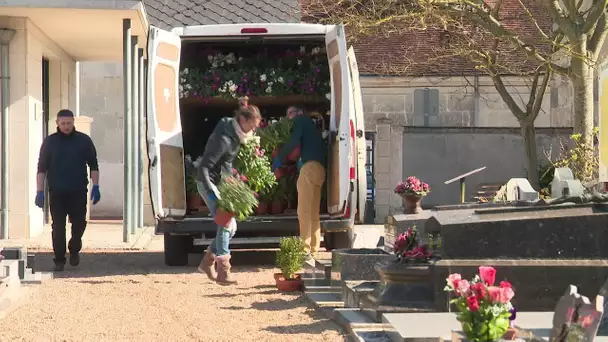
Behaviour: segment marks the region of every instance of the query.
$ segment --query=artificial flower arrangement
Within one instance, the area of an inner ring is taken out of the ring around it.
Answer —
[[[418,232],[415,226],[409,227],[406,232],[400,234],[395,240],[393,247],[393,252],[397,258],[397,262],[411,264],[420,264],[429,263],[434,257],[432,252],[427,244],[421,244]]]
[[[258,204],[257,194],[247,184],[248,179],[245,175],[240,175],[233,169],[233,175],[224,176],[218,185],[218,189],[219,195],[216,203],[217,207],[215,221],[218,225],[226,227],[234,216],[240,221],[244,220],[254,212],[255,208]]]
[[[244,144],[241,147],[235,162],[235,166],[238,171],[248,179],[247,183],[253,191],[260,193],[271,188],[276,185],[276,179],[271,170],[271,161],[267,158],[265,150],[260,147],[260,136],[255,136]]]
[[[487,341],[496,341],[504,337],[511,325],[510,321],[515,320],[515,311],[510,301],[516,295],[509,281],[501,281],[496,287],[496,270],[489,266],[480,266],[479,274],[474,277],[471,282],[461,277],[459,273],[450,274],[446,280],[447,284],[444,291],[450,292],[456,297],[449,302],[454,304],[458,311],[457,318],[461,323],[463,332],[470,341],[478,342]]]
[[[418,178],[414,176],[408,176],[406,180],[399,183],[396,187],[394,191],[397,194],[402,197],[406,197],[410,196],[417,197],[423,197],[427,195],[430,191],[430,187],[427,183],[423,182]]]
[[[180,71],[180,98],[196,96],[204,100],[214,97],[221,97],[227,99],[233,99],[243,96],[269,96],[306,95],[330,99],[330,79],[328,63],[324,48],[316,46],[301,46],[295,50],[287,50],[268,47],[253,54],[222,53],[221,51],[207,50],[202,52],[201,56]]]

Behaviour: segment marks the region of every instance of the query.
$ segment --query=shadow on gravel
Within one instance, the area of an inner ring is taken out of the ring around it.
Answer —
[[[196,268],[202,259],[202,254],[190,254],[188,265],[181,267],[170,267],[165,265],[163,252],[131,251],[85,251],[81,252],[80,265],[75,267],[67,264],[64,272],[54,274],[56,278],[88,278],[118,275],[176,274],[185,274],[197,272]],[[238,272],[247,266],[247,272],[255,272],[274,267],[275,251],[234,251],[232,257],[233,271]],[[52,252],[36,251],[35,270],[40,271],[52,272],[54,265]]]
[[[280,334],[322,334],[328,330],[332,330],[341,333],[343,332],[336,326],[327,324],[327,318],[310,324],[298,324],[282,326],[271,326],[264,329],[273,333]]]

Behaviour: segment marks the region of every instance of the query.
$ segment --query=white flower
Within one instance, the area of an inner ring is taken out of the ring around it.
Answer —
[[[297,61],[297,65],[300,66],[302,65],[302,62],[299,58]]]
[[[179,90],[180,94],[183,94],[184,92],[184,87],[181,85],[179,85]]]
[[[207,56],[208,62],[212,62],[214,58],[212,55],[209,55]]]
[[[262,74],[261,76],[260,74],[260,81],[262,82],[266,82],[267,78],[266,74]]]
[[[306,51],[306,47],[305,46],[301,46],[300,48],[300,52],[303,53],[307,52]]]
[[[254,135],[252,139],[255,143],[259,145],[261,140],[260,141],[260,136]]]
[[[220,66],[224,66],[225,64],[226,63],[222,62],[221,61]]]
[[[236,91],[238,87],[237,85],[233,84],[229,87],[231,93],[237,92]]]
[[[313,48],[311,53],[313,54],[311,55],[315,55],[319,54],[320,50],[320,48],[319,47],[314,47],[316,48]]]
[[[325,95],[328,100],[331,100],[331,93],[328,93]]]
[[[242,59],[244,58],[240,57],[239,56],[238,61],[242,61]]]
[[[284,83],[284,81],[283,77],[280,77],[276,80],[280,83]]]
[[[274,69],[271,71],[271,75],[274,76],[276,73]]]
[[[186,75],[188,75],[189,71],[189,69],[188,68],[184,68],[183,70],[183,74]]]
[[[271,81],[267,84],[270,86],[271,86],[275,83]]]
[[[182,83],[182,84],[187,82],[188,81],[184,78],[180,78],[180,83]]]
[[[191,90],[193,89],[192,85],[188,84],[185,84],[184,87],[186,90]]]
[[[272,93],[272,87],[270,86],[266,88],[266,93],[270,93],[268,94]]]
[[[212,64],[213,69],[214,68],[217,68],[218,66],[218,64],[215,60]]]

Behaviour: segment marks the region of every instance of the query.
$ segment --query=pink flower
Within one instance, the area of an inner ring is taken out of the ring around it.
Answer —
[[[500,302],[500,287],[490,286],[487,289],[489,298],[491,303],[496,303]]]
[[[458,282],[458,286],[456,290],[456,294],[457,294],[464,297],[468,297],[471,293],[471,289],[470,284],[468,280],[462,280]]]
[[[594,312],[589,315],[581,317],[579,317],[579,320],[583,328],[586,328],[592,325],[597,315],[597,312]]]
[[[232,171],[233,176],[237,176],[238,175],[238,171],[237,170],[233,168]]]
[[[452,273],[454,274],[450,274],[447,279],[447,283],[454,289],[458,288],[457,287],[456,282],[458,282],[462,280],[462,279],[461,275],[457,273]]]
[[[489,266],[480,266],[479,269],[479,274],[481,278],[486,284],[490,286],[494,285],[496,276],[496,271],[493,267]]]
[[[484,283],[476,283],[472,285],[471,284],[472,293],[479,298],[485,298],[487,294],[487,289]]]
[[[240,177],[241,181],[246,182],[248,181],[248,179],[245,175],[241,175]]]
[[[512,288],[510,287],[502,287],[500,288],[499,297],[499,301],[504,304],[508,303],[513,298],[515,294]]]
[[[512,288],[512,286],[510,282],[506,281],[501,281],[500,283],[500,287],[503,288]]]

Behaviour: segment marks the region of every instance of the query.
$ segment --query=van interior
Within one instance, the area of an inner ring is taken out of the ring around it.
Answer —
[[[217,123],[224,117],[233,116],[237,106],[237,100],[226,100],[217,98],[207,99],[199,97],[191,96],[180,99],[180,110],[183,140],[184,155],[188,155],[194,160],[203,154],[207,140],[213,131]],[[184,41],[182,47],[181,68],[197,69],[197,61],[207,57],[211,51],[227,54],[233,52],[236,56],[245,58],[257,55],[262,52],[270,58],[275,54],[283,54],[287,51],[299,51],[301,46],[313,47],[324,46],[324,39],[315,38],[315,41],[307,40],[272,40],[240,41],[228,43],[206,42],[190,42]],[[325,97],[298,95],[278,96],[274,97],[255,94],[249,94],[250,99],[249,103],[259,107],[264,118],[267,121],[284,117],[289,106],[297,106],[310,113],[318,113],[322,115],[324,123],[318,122],[319,129],[329,129],[329,118],[330,102]],[[208,215],[205,213],[188,213],[192,216]],[[327,212],[327,208],[324,203],[321,208],[322,213]],[[265,151],[269,154],[273,151]],[[329,75],[328,70],[325,74]]]

